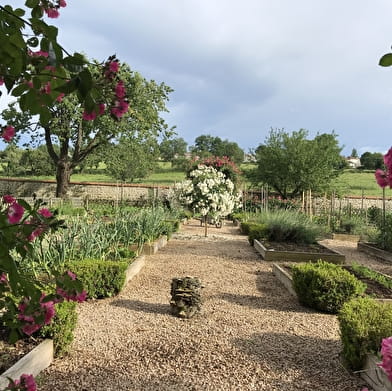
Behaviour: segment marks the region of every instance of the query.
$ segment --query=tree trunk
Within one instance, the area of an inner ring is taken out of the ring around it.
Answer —
[[[70,182],[70,177],[72,173],[72,170],[71,163],[66,161],[59,160],[57,164],[56,179],[57,184],[56,191],[56,197],[62,198],[66,198],[67,196],[68,187]]]

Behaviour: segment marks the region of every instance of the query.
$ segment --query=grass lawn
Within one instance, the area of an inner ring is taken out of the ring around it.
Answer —
[[[377,185],[373,171],[349,170],[345,170],[338,178],[333,181],[331,187],[335,190],[337,194],[342,195],[352,195],[361,196],[362,194],[365,196],[382,196],[382,189]],[[392,190],[388,188],[386,190],[386,196],[391,198],[392,194]]]

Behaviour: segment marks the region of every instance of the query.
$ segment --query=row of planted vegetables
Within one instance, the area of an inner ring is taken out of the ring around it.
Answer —
[[[116,208],[109,205],[90,205],[90,209],[60,208],[56,217],[56,229],[48,232],[41,238],[30,241],[26,252],[12,251],[12,257],[18,269],[23,272],[23,278],[49,291],[55,286],[55,276],[66,274],[71,280],[77,277],[89,299],[109,297],[118,294],[124,285],[126,269],[143,251],[143,247],[163,236],[170,237],[178,228],[184,216],[182,209],[169,209],[159,206],[145,208],[127,207]],[[55,315],[51,322],[29,334],[35,338],[52,338],[56,355],[62,355],[68,350],[73,339],[73,333],[77,320],[75,301],[65,300],[55,304]],[[25,338],[27,333],[19,332],[16,338],[9,325],[13,315],[18,320],[18,313],[6,313],[9,307],[3,306],[0,328],[0,340],[9,339],[14,342],[19,338]],[[14,301],[20,303],[21,297],[13,297]]]

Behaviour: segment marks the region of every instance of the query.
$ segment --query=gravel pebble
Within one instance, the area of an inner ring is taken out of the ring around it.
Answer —
[[[209,227],[209,237],[203,237],[204,229],[199,222],[191,221],[156,254],[146,257],[146,266],[117,297],[96,301],[89,301],[78,306],[79,319],[71,354],[55,361],[43,374],[40,383],[40,391],[65,390],[85,391],[106,390],[160,390],[258,390],[359,391],[365,384],[359,377],[348,372],[342,365],[339,358],[341,347],[336,316],[318,313],[300,306],[272,274],[270,263],[264,262],[247,241],[231,223],[226,222],[223,228]],[[201,313],[189,321],[170,316],[170,284],[172,277],[193,276],[199,277],[204,287],[202,291],[203,304]]]

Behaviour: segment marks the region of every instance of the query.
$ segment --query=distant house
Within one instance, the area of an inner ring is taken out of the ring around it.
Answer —
[[[347,165],[351,168],[357,168],[361,166],[360,158],[356,157],[351,157],[351,156],[346,158]]]

